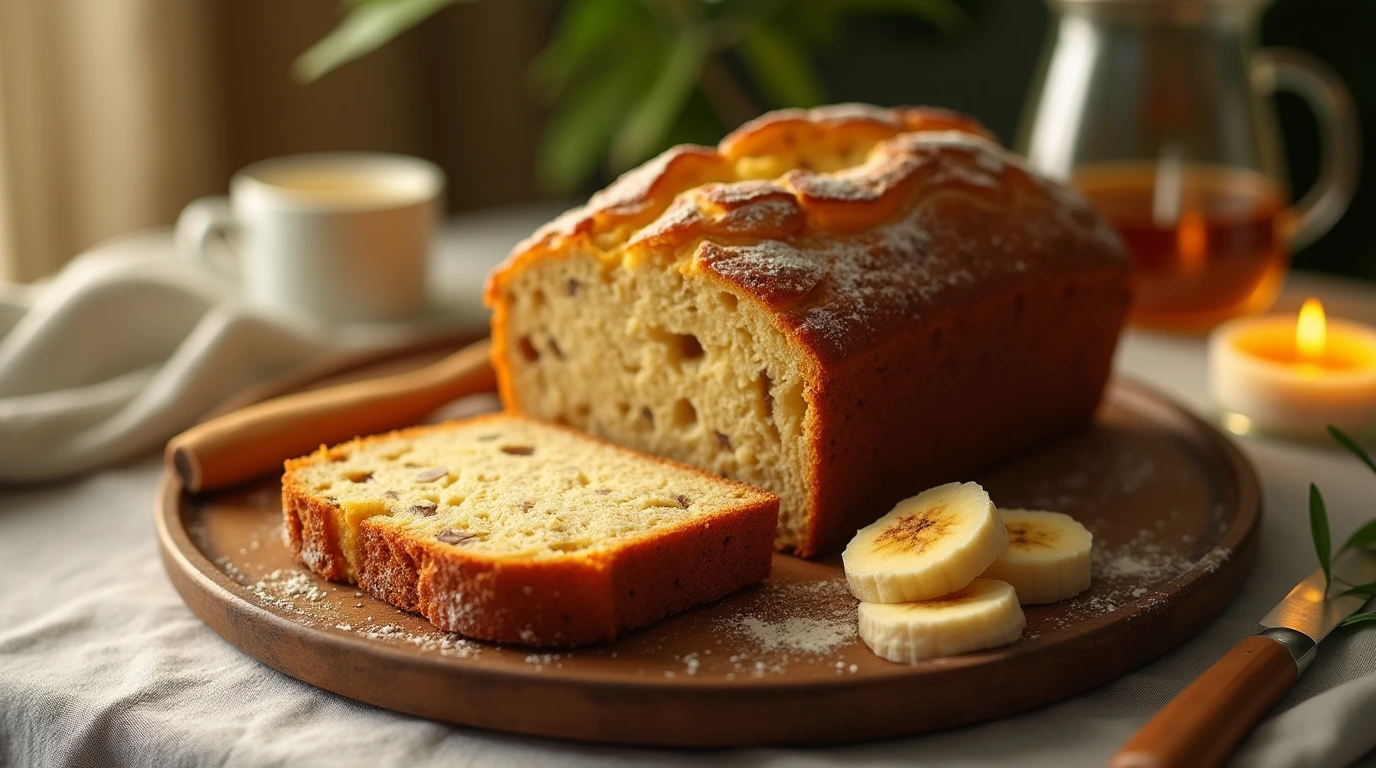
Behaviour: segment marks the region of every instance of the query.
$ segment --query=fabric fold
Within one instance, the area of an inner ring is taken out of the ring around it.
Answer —
[[[1376,680],[1375,673],[1357,678],[1318,695],[1264,722],[1252,733],[1232,759],[1230,765],[1260,768],[1282,768],[1292,766],[1305,766],[1309,768],[1339,768],[1353,763],[1376,747]]]
[[[123,238],[82,255],[44,285],[0,289],[0,482],[44,481],[74,475],[154,449],[242,390],[298,367],[343,355],[418,342],[424,339],[475,329],[475,313],[434,311],[410,323],[326,325],[272,314],[240,302],[235,284],[196,261],[175,257],[170,233],[157,230]]]

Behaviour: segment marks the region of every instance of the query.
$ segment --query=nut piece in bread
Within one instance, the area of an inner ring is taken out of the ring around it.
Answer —
[[[772,113],[744,126],[715,147],[683,146],[667,151],[532,235],[489,278],[485,299],[493,309],[493,360],[507,408],[571,425],[611,441],[688,463],[780,494],[778,546],[808,556],[837,547],[900,500],[927,487],[971,476],[981,468],[1091,419],[1101,395],[1130,298],[1130,263],[1119,239],[1083,199],[1062,185],[1030,171],[970,119],[941,110],[845,105]]]
[[[356,440],[287,463],[283,484],[283,505],[289,542],[298,560],[327,579],[355,582],[373,596],[424,616],[441,629],[488,641],[565,648],[603,641],[690,607],[717,599],[769,575],[779,500],[771,494],[688,467],[607,444],[575,431],[514,416],[496,415]]]

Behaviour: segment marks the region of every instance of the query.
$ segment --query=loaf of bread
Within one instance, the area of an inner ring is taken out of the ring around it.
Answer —
[[[355,440],[287,463],[283,484],[283,506],[289,542],[298,560],[329,580],[354,582],[375,597],[421,614],[441,629],[484,640],[538,646],[566,647],[603,641],[692,606],[719,598],[769,575],[778,505],[776,496],[688,467],[630,451],[565,428],[500,414]]]
[[[806,557],[838,546],[905,496],[942,482],[968,479],[979,469],[1093,417],[1130,298],[1129,261],[1118,238],[1078,194],[1030,171],[969,118],[934,109],[886,109],[846,105],[772,113],[742,127],[715,147],[682,146],[669,150],[533,234],[490,276],[485,298],[493,310],[493,358],[507,408],[561,422],[621,444],[691,464],[776,493],[782,498],[777,545]]]

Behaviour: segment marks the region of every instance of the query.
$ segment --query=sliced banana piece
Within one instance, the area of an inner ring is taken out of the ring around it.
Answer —
[[[965,587],[949,595],[921,602],[901,603],[882,603],[862,602],[859,606],[859,636],[875,654],[890,661],[910,664],[933,658],[958,654],[1012,643],[1020,638],[1025,626],[1025,617],[1012,587],[1005,582],[988,579],[976,579]]]
[[[1092,550],[1093,536],[1085,527],[1068,515],[1050,511],[1019,509],[999,510],[1009,537],[1009,546],[983,573],[982,578],[1003,580],[1012,585],[1021,604],[1038,604],[1055,602],[1073,597],[1088,589],[1091,583]]]
[[[914,602],[947,595],[965,587],[987,568],[1008,545],[1008,536],[988,494],[977,483],[951,483],[930,489],[899,503],[889,514],[858,532],[843,552],[843,564],[851,593],[861,601],[880,603]]]

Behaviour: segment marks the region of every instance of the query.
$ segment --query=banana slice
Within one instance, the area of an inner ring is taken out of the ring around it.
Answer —
[[[851,593],[860,601],[880,603],[914,602],[947,595],[967,586],[987,568],[1008,545],[1008,535],[987,493],[977,483],[952,483],[933,488],[899,503],[892,512],[858,532],[843,552],[843,565]]]
[[[949,595],[922,602],[900,603],[880,603],[862,602],[859,606],[859,635],[875,654],[890,661],[910,664],[937,657],[954,655],[1011,643],[1019,639],[1025,626],[1025,618],[1013,588],[1007,583],[989,579],[976,579],[967,586]]]
[[[1082,524],[1065,514],[1047,511],[1019,509],[999,510],[1009,537],[1009,546],[983,574],[983,578],[1006,581],[1013,586],[1022,604],[1049,603],[1071,598],[1089,588],[1091,581],[1091,555],[1093,536]]]

